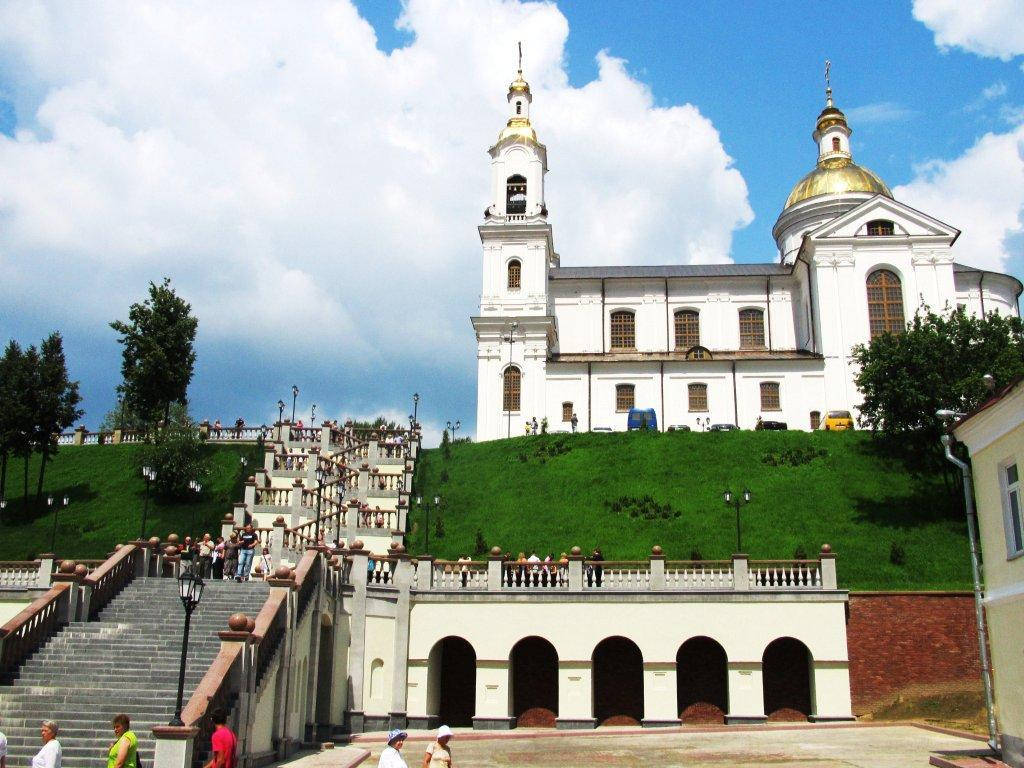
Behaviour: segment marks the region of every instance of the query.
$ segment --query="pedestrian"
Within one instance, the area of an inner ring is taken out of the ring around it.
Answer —
[[[113,719],[113,730],[116,738],[108,750],[107,763],[107,768],[137,768],[138,764],[137,754],[138,740],[136,734],[130,730],[130,718],[125,714],[118,714]]]
[[[258,538],[251,524],[247,524],[243,529],[242,535],[239,538],[239,560],[236,575],[236,580],[240,582],[244,580],[248,580],[252,567],[252,563]]]
[[[0,768],[6,768],[7,740],[5,734],[0,730]]]
[[[538,422],[535,416],[532,419],[532,433],[535,435],[539,434],[539,427]]]
[[[525,433],[528,437],[531,433],[531,424],[529,420],[528,419],[525,423]]]
[[[191,569],[193,567],[195,558],[195,549],[193,541],[190,536],[186,536],[182,547],[179,554],[180,559],[184,567]]]
[[[462,587],[466,589],[469,577],[470,565],[472,562],[471,558],[467,555],[462,555],[458,559],[459,568],[460,570]]]
[[[212,539],[209,533],[204,533],[203,538],[198,545],[198,552],[199,574],[201,578],[208,578],[211,571],[213,556],[215,549],[215,543]]]
[[[214,424],[214,431],[216,439],[220,439],[221,435],[222,425],[220,419],[217,419]]]
[[[451,751],[448,745],[453,735],[451,728],[446,725],[442,725],[438,730],[435,741],[428,746],[426,752],[422,768],[452,768],[452,762]]]
[[[603,562],[605,558],[599,548],[595,548],[590,559],[594,565],[592,566],[595,583],[597,587],[600,587],[602,583],[603,568],[599,563]]]
[[[574,434],[577,430],[578,422],[578,416],[574,411],[571,416],[571,420],[570,421],[571,425],[571,429]]]
[[[62,751],[60,743],[57,738],[58,726],[53,720],[44,720],[41,724],[40,732],[43,743],[42,747],[32,760],[31,768],[61,768]]]
[[[527,560],[529,564],[528,580],[529,586],[537,586],[539,582],[539,576],[541,559],[537,554],[535,549],[531,549],[531,553]]]
[[[389,732],[387,736],[387,744],[385,748],[382,752],[378,762],[378,768],[408,768],[407,764],[401,756],[400,751],[408,735],[407,733],[398,729],[394,729]]]
[[[273,572],[271,555],[268,547],[263,547],[260,562],[265,578],[271,578]]]
[[[224,575],[224,568],[226,549],[225,541],[223,537],[218,536],[215,542],[212,563],[212,578],[215,580],[222,580]]]
[[[243,418],[240,417],[236,419],[235,426],[235,435],[234,435],[236,439],[241,439],[243,428],[244,430],[245,423]]]
[[[232,579],[236,574],[238,563],[239,544],[237,534],[232,532],[227,542],[225,542],[224,553],[225,558],[224,567],[225,578],[228,580]]]
[[[209,761],[202,768],[235,768],[236,762],[236,755],[237,739],[235,735],[226,725],[227,717],[226,712],[223,708],[217,707],[210,713],[210,717],[216,728],[211,736],[211,748],[213,755]]]

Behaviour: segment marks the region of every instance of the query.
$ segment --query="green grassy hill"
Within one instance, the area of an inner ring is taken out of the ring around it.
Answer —
[[[920,478],[909,473],[901,460],[880,454],[867,433],[740,432],[726,433],[634,433],[527,436],[485,443],[452,445],[450,460],[439,449],[424,451],[418,464],[414,493],[426,502],[440,495],[444,537],[437,537],[435,509],[431,508],[430,549],[435,556],[452,559],[474,551],[478,530],[488,548],[497,545],[515,554],[520,551],[559,554],[576,544],[588,551],[599,545],[607,559],[642,559],[659,543],[669,559],[689,559],[695,549],[706,559],[727,559],[735,548],[735,516],[721,498],[725,487],[736,493],[749,486],[754,500],[742,510],[744,548],[753,559],[789,559],[799,547],[812,557],[826,541],[836,553],[840,585],[852,589],[961,589],[970,587],[968,548],[960,492],[944,486],[941,476]],[[423,553],[425,510],[413,504],[409,551]],[[628,500],[650,495],[655,505]],[[784,462],[775,467],[765,459]]]
[[[105,557],[116,543],[135,539],[138,535],[145,496],[145,484],[136,470],[134,457],[140,446],[120,445],[112,446],[62,447],[47,469],[44,487],[44,500],[40,508],[35,505],[34,493],[38,469],[38,455],[29,465],[30,504],[26,510],[23,501],[23,461],[9,460],[6,492],[8,503],[0,518],[0,560],[24,559],[49,550],[53,516],[46,510],[45,495],[50,492],[56,497],[69,495],[71,504],[59,512],[55,551],[59,557],[88,559]],[[210,471],[201,498],[194,503],[163,502],[151,497],[147,525],[147,535],[185,534],[208,532],[218,536],[222,517],[233,503],[242,499],[244,478],[238,457],[247,455],[250,473],[257,459],[254,446],[206,446],[210,456]]]

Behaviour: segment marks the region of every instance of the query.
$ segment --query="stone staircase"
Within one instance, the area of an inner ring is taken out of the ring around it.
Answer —
[[[0,686],[0,729],[8,738],[7,768],[27,768],[41,745],[38,726],[44,718],[58,722],[64,768],[93,768],[104,763],[113,738],[111,719],[120,712],[128,715],[140,742],[140,752],[146,768],[153,768],[152,727],[169,723],[174,711],[184,616],[176,580],[168,578],[136,579],[100,613],[98,621],[72,623],[52,638],[23,665],[11,686]],[[184,698],[185,703],[216,657],[221,645],[216,633],[227,629],[227,618],[239,610],[255,618],[270,592],[263,582],[236,583],[208,581],[200,604],[192,616]]]

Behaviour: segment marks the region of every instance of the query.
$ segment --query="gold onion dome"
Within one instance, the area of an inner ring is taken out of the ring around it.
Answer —
[[[508,138],[523,140],[536,143],[538,140],[536,132],[532,127],[529,118],[525,115],[515,115],[510,117],[505,128],[500,133],[497,140],[499,143]],[[523,78],[522,69],[518,69],[517,78],[509,84],[509,100],[516,94],[525,94],[530,95],[530,87],[527,81]]]
[[[513,93],[530,93],[530,87],[527,81],[523,78],[521,69],[520,69],[515,80],[510,83],[509,90]]]

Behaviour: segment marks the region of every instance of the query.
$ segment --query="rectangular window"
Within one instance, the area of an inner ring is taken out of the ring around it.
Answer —
[[[634,385],[628,384],[620,384],[616,386],[616,412],[627,412],[634,407]]]
[[[520,408],[521,384],[521,372],[516,366],[511,366],[504,371],[503,380],[503,410],[507,412],[513,411],[518,412]]]
[[[700,344],[699,321],[699,313],[692,310],[680,310],[675,313],[675,350],[687,350]]]
[[[692,383],[688,385],[688,410],[691,412],[704,412],[708,411],[708,400],[707,385],[703,383]]]
[[[562,422],[570,422],[572,418],[573,408],[573,404],[570,402],[562,402]]]
[[[776,411],[781,410],[780,403],[780,385],[776,382],[761,382],[760,389],[761,411]]]
[[[629,311],[616,311],[611,314],[610,332],[612,349],[635,349],[635,315]]]
[[[762,311],[758,309],[747,309],[739,311],[740,349],[765,349],[765,331]]]
[[[1024,551],[1024,524],[1022,518],[1020,484],[1017,464],[1013,463],[1004,468],[1004,504],[1006,512],[1007,542],[1007,556],[1015,556]]]

